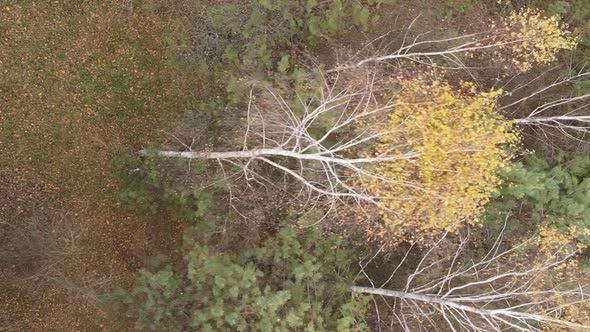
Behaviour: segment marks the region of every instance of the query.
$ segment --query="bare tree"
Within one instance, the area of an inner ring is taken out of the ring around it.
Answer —
[[[555,283],[546,279],[556,267],[565,263],[577,254],[577,250],[566,250],[562,247],[556,248],[552,255],[531,261],[527,258],[518,262],[517,255],[522,255],[533,240],[523,242],[511,248],[504,248],[502,233],[491,248],[482,258],[475,260],[466,259],[466,249],[469,243],[469,237],[463,238],[456,250],[450,254],[440,257],[441,247],[447,233],[423,255],[413,272],[406,276],[398,275],[410,252],[414,247],[410,248],[388,279],[379,286],[364,271],[368,263],[362,263],[363,273],[371,285],[370,287],[357,286],[350,287],[353,292],[373,295],[377,298],[391,299],[392,301],[385,300],[388,313],[383,312],[379,314],[379,305],[375,309],[379,317],[393,317],[388,325],[404,331],[503,331],[507,330],[522,331],[540,331],[549,326],[574,330],[589,330],[590,325],[573,321],[571,317],[562,318],[561,314],[569,307],[579,307],[590,304],[590,298],[587,292],[588,285],[581,285],[570,280]],[[392,280],[404,279],[406,284],[397,291],[386,287]],[[444,273],[432,273],[436,271]]]
[[[79,252],[78,240],[81,233],[80,229],[75,224],[59,220],[50,221],[41,213],[33,212],[26,218],[14,220],[3,225],[0,234],[0,264],[3,268],[4,280],[12,280],[20,285],[28,284],[37,287],[56,284],[66,279],[65,273],[68,260]]]
[[[582,68],[564,76],[556,78],[551,82],[524,95],[515,100],[501,105],[498,110],[514,116],[518,113],[519,116],[511,120],[514,124],[522,126],[532,126],[542,129],[553,129],[570,138],[579,140],[590,131],[590,93],[576,95],[571,92],[571,86],[589,79],[590,75],[585,65]],[[522,95],[520,90],[526,89],[528,85],[538,80],[542,80],[545,72],[526,83],[512,89],[504,96]],[[569,88],[565,95],[552,99],[547,100],[546,96],[552,94],[557,89]]]
[[[349,199],[359,202],[373,202],[386,197],[377,197],[352,184],[371,178],[376,178],[385,182],[395,181],[372,171],[371,166],[380,163],[403,159],[410,160],[420,157],[420,153],[410,151],[401,154],[394,151],[402,146],[394,147],[378,155],[368,156],[363,150],[382,136],[393,133],[385,130],[375,131],[373,127],[367,125],[367,121],[373,121],[377,118],[386,119],[387,114],[395,108],[394,99],[378,103],[374,84],[374,76],[368,75],[365,83],[359,89],[339,88],[339,74],[335,74],[330,83],[326,80],[317,97],[298,101],[303,111],[299,113],[286,100],[269,89],[264,89],[262,94],[256,95],[251,91],[247,111],[246,127],[243,133],[242,149],[231,151],[193,151],[191,147],[184,145],[188,151],[163,151],[141,150],[140,154],[167,157],[209,159],[237,166],[241,169],[240,175],[251,181],[261,181],[272,184],[271,180],[263,179],[260,173],[255,171],[254,165],[262,163],[270,166],[284,175],[295,179],[301,186],[301,192],[314,199],[325,198],[332,201],[340,201]],[[319,136],[313,131],[321,127],[325,132]],[[402,185],[418,186],[412,183],[402,183]],[[235,173],[226,177],[239,175]]]
[[[265,179],[256,169],[256,165],[265,164],[300,183],[302,191],[315,202],[320,198],[327,198],[332,201],[352,200],[373,203],[380,199],[392,199],[387,197],[379,197],[363,190],[362,181],[378,180],[384,183],[409,186],[420,190],[420,184],[411,182],[401,182],[374,171],[376,165],[397,160],[415,160],[422,155],[406,145],[393,146],[378,155],[368,155],[367,150],[386,135],[395,135],[397,129],[370,125],[375,121],[386,121],[388,115],[397,108],[395,96],[385,99],[379,96],[379,85],[375,83],[375,73],[364,71],[366,77],[358,88],[343,88],[339,81],[340,74],[336,74],[329,84],[327,78],[317,98],[297,102],[303,111],[298,113],[284,98],[269,89],[265,89],[259,94],[255,94],[252,87],[246,112],[247,116],[243,132],[242,149],[230,151],[193,151],[193,144],[183,144],[185,151],[155,150],[140,150],[142,155],[156,155],[162,157],[217,160],[221,165],[226,164],[237,166],[242,170],[225,177],[240,177],[275,185],[276,181]],[[590,129],[590,120],[584,102],[590,95],[565,97],[545,103],[532,109],[527,117],[505,121],[520,125],[553,126],[565,132],[571,130],[584,133]],[[588,73],[582,72],[554,83],[516,101],[497,108],[506,113],[549,89],[586,77]],[[581,101],[582,106],[560,114],[560,109]],[[321,135],[316,134],[319,127],[324,131]],[[395,151],[406,150],[403,154]]]
[[[35,290],[47,287],[66,289],[93,302],[97,302],[97,290],[108,284],[112,280],[111,276],[99,276],[85,275],[81,277],[72,275],[69,268],[75,259],[80,259],[80,255],[83,250],[80,239],[83,235],[83,228],[66,213],[54,219],[48,218],[43,212],[32,209],[26,217],[12,220],[6,223],[0,224],[0,271],[1,281],[10,284]]]
[[[506,25],[478,33],[448,38],[430,38],[428,33],[410,37],[409,31],[418,19],[411,23],[396,50],[356,61],[351,61],[323,73],[322,84],[313,98],[300,98],[295,102],[269,88],[252,87],[245,111],[245,123],[238,133],[243,136],[241,147],[233,150],[193,151],[193,143],[182,143],[186,151],[141,149],[141,155],[171,158],[204,159],[218,161],[225,180],[243,178],[249,183],[255,182],[268,186],[281,186],[303,202],[305,209],[323,204],[332,207],[337,203],[353,203],[377,207],[377,209],[363,209],[370,220],[375,214],[402,216],[402,212],[390,203],[409,202],[406,206],[410,206],[417,193],[426,193],[432,197],[444,197],[460,191],[448,187],[428,188],[418,176],[399,177],[387,170],[386,164],[421,165],[425,152],[415,145],[408,144],[403,135],[404,122],[413,117],[403,113],[397,129],[395,125],[379,126],[374,123],[387,122],[391,115],[402,108],[398,97],[404,85],[390,78],[406,72],[382,64],[400,61],[419,63],[412,69],[422,71],[440,67],[440,63],[472,73],[461,56],[490,51],[512,53],[523,42],[530,34],[525,33],[528,26],[517,27]],[[590,129],[590,119],[584,105],[590,94],[559,98],[536,106],[524,117],[502,119],[517,126],[553,127],[577,140]],[[556,81],[514,100],[496,102],[494,110],[506,115],[534,101],[549,91],[589,77],[583,69],[576,73]],[[496,140],[492,148],[481,145],[493,134],[482,133],[481,137],[453,149],[436,148],[449,155],[455,153],[473,156],[482,151],[493,150],[510,139]],[[558,25],[553,35],[561,39],[562,48],[573,47],[574,43]],[[447,225],[457,226],[468,217],[472,210],[464,212],[465,216],[446,218]],[[438,172],[462,173],[455,168],[460,161],[449,166],[432,165]],[[407,218],[400,217],[390,224],[410,225]],[[389,140],[386,148],[382,149],[384,137],[402,137]],[[542,35],[540,40],[526,40],[527,44],[546,41]],[[234,196],[230,187],[230,204],[233,208]],[[385,225],[383,229],[401,228]],[[545,54],[547,60],[556,54]],[[489,174],[487,169],[476,174]],[[231,165],[230,172],[226,171],[227,165]],[[548,52],[557,52],[560,48],[547,51]],[[496,160],[491,157],[480,160]],[[397,190],[404,186],[409,190]],[[524,88],[519,86],[511,92]],[[416,216],[427,214],[418,212]]]
[[[524,42],[543,43],[544,39],[532,40],[534,34],[515,33],[510,27],[494,27],[485,31],[453,37],[441,38],[432,38],[433,30],[421,33],[409,38],[412,28],[421,16],[418,16],[410,23],[402,37],[400,46],[393,51],[380,50],[378,55],[370,56],[338,66],[327,71],[327,73],[345,71],[366,66],[395,61],[404,60],[435,67],[466,71],[471,74],[471,70],[465,63],[464,56],[476,52],[495,51],[512,47],[517,47]],[[590,129],[590,118],[588,114],[590,93],[563,96],[554,100],[546,101],[535,106],[526,117],[511,120],[514,124],[556,129],[571,138],[579,139],[580,134],[586,134]],[[557,88],[590,78],[590,73],[584,65],[582,68],[567,76],[556,80],[520,98],[505,105],[498,106],[498,111],[510,113],[535,98],[539,98]],[[516,94],[521,89],[543,77],[544,73],[521,86],[510,90],[506,95]],[[517,28],[522,29],[535,29],[526,25]],[[512,76],[520,76],[520,72]],[[376,39],[380,40],[383,36]]]
[[[321,197],[336,201],[348,199],[373,203],[381,199],[394,199],[390,197],[377,197],[355,185],[369,179],[421,189],[417,183],[403,183],[374,172],[374,165],[395,160],[415,160],[421,154],[405,146],[392,146],[389,150],[371,157],[362,151],[384,136],[396,134],[390,130],[374,130],[376,126],[368,126],[366,122],[382,120],[396,108],[395,98],[380,96],[380,80],[384,70],[380,64],[402,60],[438,67],[441,61],[457,69],[470,71],[463,58],[476,52],[507,52],[509,56],[517,57],[529,49],[523,49],[523,44],[549,43],[539,51],[537,62],[553,59],[557,51],[574,47],[575,43],[563,26],[532,11],[521,11],[510,20],[491,26],[485,31],[453,37],[434,38],[432,31],[411,36],[413,27],[420,18],[415,18],[400,36],[399,46],[393,51],[382,49],[378,55],[352,60],[327,71],[317,98],[299,101],[301,112],[296,109],[280,95],[267,88],[262,95],[251,90],[246,112],[247,116],[242,149],[230,151],[193,151],[192,144],[183,144],[187,151],[141,150],[140,154],[184,158],[217,160],[222,166],[229,163],[242,169],[240,173],[224,174],[228,177],[242,176],[248,180],[255,180],[274,185],[276,181],[265,179],[255,169],[255,165],[264,164],[297,181],[305,193],[315,201]],[[586,100],[590,94],[559,99],[539,105],[525,118],[509,120],[518,125],[552,126],[567,130],[587,131],[590,118],[581,109],[548,115],[549,111]],[[552,89],[573,81],[586,78],[588,73],[583,71],[551,84],[506,105],[500,106],[498,110],[507,112]],[[324,128],[324,134],[317,135],[317,128]],[[350,85],[350,77],[356,78],[356,82]],[[345,77],[346,84],[340,84],[341,77]],[[382,40],[384,35],[371,42]],[[551,31],[545,31],[548,25]]]

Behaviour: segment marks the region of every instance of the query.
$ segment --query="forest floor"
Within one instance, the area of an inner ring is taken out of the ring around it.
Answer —
[[[147,218],[130,213],[121,208],[117,198],[117,183],[113,173],[113,159],[123,152],[132,151],[149,142],[158,134],[157,129],[165,128],[177,114],[169,94],[175,87],[170,78],[160,36],[161,28],[148,17],[127,14],[123,5],[106,2],[101,5],[80,4],[76,2],[31,1],[12,5],[11,1],[0,9],[0,182],[0,213],[3,222],[26,222],[31,218],[42,218],[48,222],[64,222],[76,224],[79,231],[78,250],[66,263],[67,277],[77,285],[86,285],[106,278],[111,284],[126,285],[143,265],[145,258],[174,247],[174,235],[182,235],[181,231],[161,231],[153,228],[172,223],[153,223]],[[0,331],[96,331],[109,329],[97,317],[101,316],[96,306],[76,290],[58,286],[32,289],[0,284]]]

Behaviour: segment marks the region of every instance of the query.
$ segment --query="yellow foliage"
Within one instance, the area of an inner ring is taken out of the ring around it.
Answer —
[[[536,239],[535,248],[535,257],[531,257],[529,263],[534,262],[540,265],[547,261],[564,261],[542,274],[537,275],[537,282],[532,286],[532,290],[539,290],[545,288],[542,284],[551,285],[557,285],[564,284],[564,286],[575,289],[578,285],[574,282],[587,278],[583,275],[583,271],[578,264],[577,254],[586,247],[580,243],[576,243],[577,231],[576,226],[572,225],[565,234],[552,227],[542,226],[539,229],[539,235]],[[562,289],[558,286],[555,293],[540,295],[532,300],[540,301],[544,301],[551,306],[560,306],[561,310],[545,314],[551,318],[560,319],[580,324],[590,325],[590,301],[586,301],[578,302],[573,305],[569,304],[573,301],[571,293],[566,292],[567,289]],[[549,325],[545,325],[542,330],[549,331],[562,331],[562,327]],[[543,311],[543,306],[538,310]],[[564,260],[565,257],[569,257],[568,259]]]
[[[546,259],[552,259],[556,258],[556,255],[570,255],[584,248],[583,244],[579,243],[573,247],[573,244],[578,235],[577,229],[576,225],[570,225],[567,234],[558,231],[555,227],[541,226],[539,229],[539,236],[537,239],[537,245],[540,253],[543,254]]]
[[[423,76],[417,78],[400,80],[402,90],[396,100],[397,107],[391,112],[386,122],[380,125],[373,125],[377,130],[389,132],[380,138],[375,148],[376,156],[392,149],[399,154],[412,151],[422,154],[416,159],[385,162],[378,164],[373,171],[383,177],[368,179],[364,184],[365,188],[379,198],[378,205],[382,222],[366,221],[365,229],[370,238],[392,243],[403,241],[423,243],[445,231],[455,231],[463,221],[477,224],[477,218],[490,195],[501,182],[495,173],[511,156],[504,147],[518,142],[518,135],[513,132],[510,123],[502,120],[501,116],[495,112],[496,98],[502,91],[477,92],[473,84],[464,81],[459,88],[453,88],[449,83]]]
[[[559,50],[564,49],[572,49],[576,47],[577,43],[575,39],[567,29],[567,25],[561,24],[556,16],[544,17],[539,10],[526,8],[518,11],[513,11],[510,15],[499,22],[492,22],[491,27],[500,33],[492,37],[498,44],[498,50],[497,55],[503,56],[502,51],[508,51],[507,56],[518,71],[525,72],[531,69],[534,64],[547,64],[556,60],[556,55]]]

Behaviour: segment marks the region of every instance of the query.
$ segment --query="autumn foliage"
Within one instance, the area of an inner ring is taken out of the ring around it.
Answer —
[[[375,157],[393,151],[401,155],[410,151],[420,153],[417,159],[402,159],[377,164],[372,171],[380,176],[365,180],[363,187],[378,198],[379,222],[373,218],[361,218],[368,237],[383,242],[397,242],[426,243],[446,231],[454,232],[464,223],[477,224],[484,206],[501,182],[496,173],[510,158],[520,139],[516,130],[496,109],[496,99],[504,92],[500,90],[479,91],[474,83],[462,81],[454,85],[444,80],[444,73],[431,72],[410,78],[399,78],[394,82],[400,85],[401,91],[395,98],[395,106],[384,123],[370,125],[377,131],[387,133],[379,138],[373,150]],[[492,53],[507,64],[504,68],[523,73],[538,65],[543,65],[556,61],[559,50],[575,48],[577,43],[571,32],[554,16],[545,18],[541,11],[526,8],[512,12],[502,20],[489,24],[493,32],[475,45],[484,49],[489,45],[494,47]]]
[[[532,294],[530,303],[539,303],[535,310],[551,319],[559,319],[585,325],[590,324],[590,303],[586,301],[573,301],[580,286],[574,281],[585,279],[583,268],[580,264],[579,255],[587,246],[575,240],[580,230],[575,226],[571,225],[565,233],[558,231],[555,227],[539,226],[538,233],[528,253],[520,253],[520,257],[509,257],[514,262],[519,262],[523,267],[540,266],[548,261],[561,262],[550,268],[538,274],[530,288]],[[543,331],[563,331],[563,326],[548,324],[543,324]],[[560,310],[547,310],[547,308],[560,308]],[[542,291],[549,288],[550,291]]]
[[[559,18],[555,16],[547,17],[543,16],[542,12],[536,9],[525,8],[513,12],[508,16],[498,22],[493,22],[489,25],[495,32],[491,38],[496,41],[497,47],[495,54],[500,57],[509,61],[512,67],[521,72],[529,71],[534,65],[541,64],[547,64],[557,60],[556,55],[558,51],[563,49],[570,50],[575,48],[577,43],[571,32],[567,30],[567,25],[560,23]]]
[[[413,160],[397,160],[378,164],[373,171],[389,181],[373,178],[366,182],[365,188],[380,198],[377,205],[381,216],[381,222],[367,220],[365,226],[369,237],[386,242],[397,241],[423,242],[445,231],[455,231],[463,222],[476,223],[482,208],[500,181],[495,173],[512,156],[507,148],[518,142],[518,136],[511,127],[495,110],[496,98],[502,91],[495,90],[480,93],[473,84],[463,81],[458,89],[443,81],[435,79],[429,75],[423,75],[418,77],[400,80],[402,90],[396,98],[396,106],[385,123],[376,125],[376,130],[389,133],[380,137],[374,153],[378,155],[393,148],[400,154],[410,151],[418,152],[420,156]]]

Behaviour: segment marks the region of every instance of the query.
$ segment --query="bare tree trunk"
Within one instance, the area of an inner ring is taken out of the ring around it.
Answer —
[[[534,238],[513,248],[501,250],[502,233],[492,247],[483,258],[474,262],[461,262],[460,258],[467,247],[468,238],[463,239],[455,252],[441,258],[437,257],[438,250],[445,237],[444,236],[424,254],[414,271],[405,278],[405,286],[400,290],[389,289],[385,287],[391,280],[399,280],[398,270],[409,255],[411,248],[386,281],[379,286],[363,271],[368,264],[361,264],[361,271],[369,281],[372,287],[352,286],[350,291],[394,299],[395,304],[390,306],[392,322],[406,332],[414,331],[417,326],[425,330],[440,330],[441,322],[451,331],[503,331],[507,329],[519,331],[540,331],[541,326],[547,326],[588,331],[590,326],[571,320],[579,317],[559,317],[568,307],[579,308],[590,306],[590,299],[585,285],[579,285],[570,280],[560,283],[550,283],[543,277],[551,274],[553,270],[573,258],[580,251],[574,247],[560,247],[549,257],[542,256],[535,260],[516,263],[511,256],[518,255],[519,250],[534,248]],[[437,267],[443,273],[434,275],[432,270]]]
[[[416,294],[378,288],[352,286],[351,291],[359,293],[397,298],[401,300],[408,300],[426,303],[432,305],[437,305],[441,308],[450,308],[453,310],[475,314],[482,317],[486,317],[491,321],[496,320],[501,321],[503,316],[506,319],[516,319],[548,323],[573,329],[586,330],[590,329],[589,325],[578,324],[558,319],[553,319],[545,315],[543,315],[507,309],[483,309],[462,304],[449,300],[443,298]],[[528,331],[525,327],[522,331]]]

